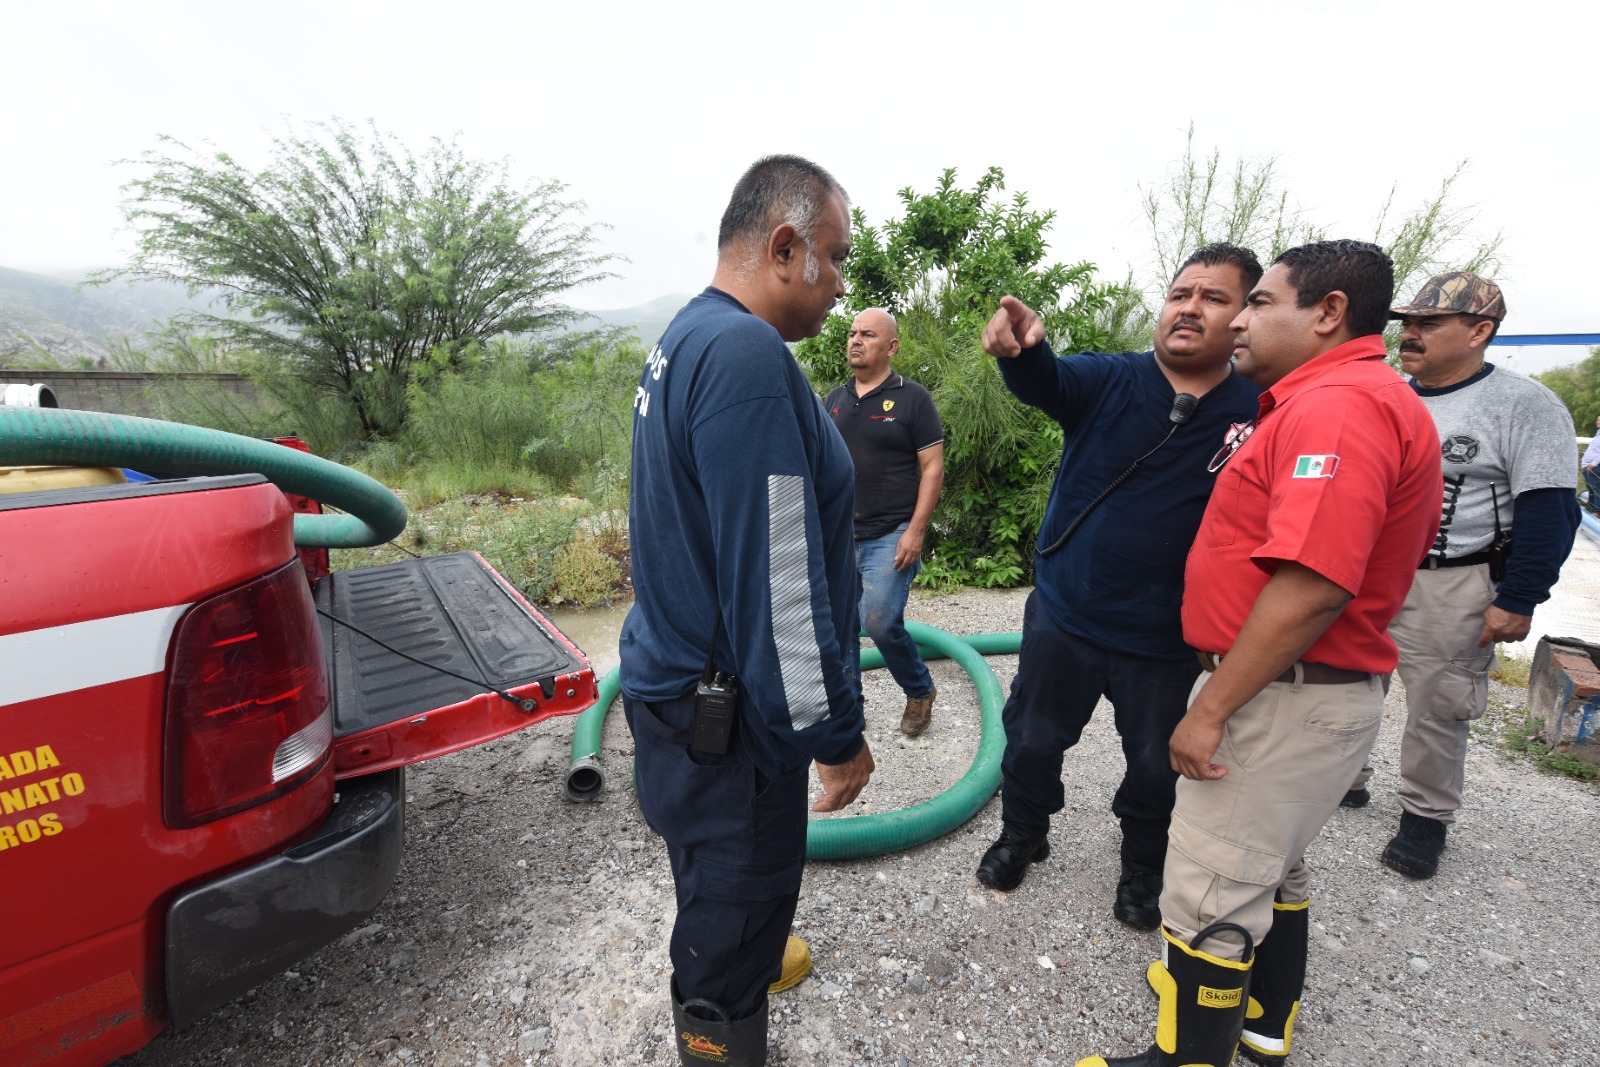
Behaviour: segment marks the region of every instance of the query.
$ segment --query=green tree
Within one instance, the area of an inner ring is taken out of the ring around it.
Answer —
[[[1552,390],[1566,405],[1573,418],[1576,435],[1591,436],[1595,433],[1596,419],[1600,417],[1600,346],[1596,346],[1585,360],[1573,366],[1555,369],[1535,376],[1537,380]]]
[[[178,281],[193,290],[220,288],[230,316],[199,315],[200,325],[279,363],[311,396],[332,397],[352,411],[363,438],[393,434],[406,416],[405,391],[414,368],[429,357],[451,366],[469,347],[503,334],[540,334],[578,315],[554,300],[567,290],[602,277],[609,257],[596,252],[592,228],[577,221],[582,205],[561,198],[565,187],[554,181],[512,186],[504,163],[496,167],[468,158],[455,143],[438,140],[417,156],[369,124],[365,130],[338,121],[315,127],[315,134],[276,140],[273,164],[253,173],[223,152],[207,154],[169,138],[140,161],[147,173],[126,185],[125,215],[138,233],[131,265],[96,279],[130,276]]]
[[[939,585],[1006,586],[1031,581],[1033,544],[1063,443],[1059,427],[1036,410],[1018,404],[1007,391],[992,358],[980,351],[980,332],[1003,294],[1013,294],[1042,314],[1058,351],[1103,348],[1112,340],[1106,325],[1115,321],[1120,289],[1096,282],[1092,264],[1045,264],[1054,212],[1034,211],[1021,191],[1005,199],[1003,171],[992,167],[968,190],[957,185],[955,169],[945,170],[930,194],[901,189],[902,215],[872,227],[859,209],[852,213],[853,252],[844,267],[849,293],[820,336],[802,343],[796,355],[822,391],[850,379],[845,357],[846,337],[853,315],[867,307],[882,306],[898,317],[902,344],[896,368],[930,389],[944,423],[946,475],[942,497],[927,539],[925,583]]]

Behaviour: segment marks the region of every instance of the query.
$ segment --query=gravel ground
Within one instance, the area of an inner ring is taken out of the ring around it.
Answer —
[[[573,721],[567,719],[412,769],[407,852],[395,889],[365,927],[184,1031],[164,1035],[124,1067],[337,1064],[391,1065],[673,1064],[666,996],[672,885],[664,848],[639,818],[629,776],[629,738],[619,710],[608,721],[603,754],[610,777],[601,802],[574,805],[561,797]],[[1068,806],[1052,829],[1053,855],[1010,895],[979,887],[971,872],[1000,825],[997,800],[949,836],[904,854],[808,866],[796,924],[817,958],[812,976],[773,1000],[772,1065],[1074,1064],[1079,1055],[1136,1052],[1152,1038],[1156,1006],[1141,977],[1159,936],[1128,930],[1110,917],[1119,837],[1108,808],[1122,765],[1109,714],[1099,715],[1068,759]],[[1477,741],[1469,757],[1467,804],[1435,880],[1411,883],[1376,860],[1399,817],[1393,793],[1403,710],[1396,685],[1374,757],[1379,771],[1369,808],[1338,811],[1308,855],[1314,871],[1310,970],[1292,1063],[1311,1065],[1600,1064],[1600,939],[1594,920],[1599,894],[1592,833],[1600,808],[1596,788],[1544,774]],[[867,676],[869,736],[880,770],[855,811],[887,811],[933,796],[963,774],[976,748],[979,716],[972,688],[956,665],[933,664],[940,691],[932,731],[912,742],[897,734],[900,701],[884,671]],[[961,634],[1019,629],[1025,590],[914,599],[908,615]],[[989,660],[1005,686],[1015,670],[1015,656]],[[1521,706],[1526,692],[1496,685],[1495,699]]]

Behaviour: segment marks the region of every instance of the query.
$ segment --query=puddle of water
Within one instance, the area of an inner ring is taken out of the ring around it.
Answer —
[[[547,608],[542,611],[555,626],[587,655],[598,679],[603,676],[619,664],[618,650],[621,626],[631,605],[630,602],[607,608],[576,609]]]

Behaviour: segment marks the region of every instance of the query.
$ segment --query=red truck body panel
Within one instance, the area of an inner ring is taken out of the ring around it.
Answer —
[[[331,761],[309,783],[283,796],[193,830],[170,830],[162,818],[162,749],[168,646],[174,628],[187,607],[282,566],[294,557],[288,505],[275,486],[261,484],[6,512],[1,578],[0,648],[9,652],[0,669],[0,877],[25,903],[28,921],[14,924],[0,944],[0,1063],[98,1064],[139,1047],[160,1027],[163,996],[158,963],[162,910],[172,890],[278,849],[325,819],[334,791]]]
[[[493,576],[559,652],[562,674],[516,684],[512,693],[535,701],[533,711],[487,692],[330,742],[325,756],[283,795],[187,829],[165,822],[163,760],[174,633],[193,606],[279,571],[296,559],[289,504],[277,488],[252,476],[55,493],[37,503],[0,497],[0,870],[8,932],[0,941],[0,1064],[94,1067],[143,1047],[177,1015],[180,1022],[231,996],[331,939],[376,907],[398,868],[404,793],[399,767],[590,706],[596,681],[584,658],[497,576]],[[258,908],[270,921],[235,940],[229,908]],[[307,609],[306,628],[324,625]]]

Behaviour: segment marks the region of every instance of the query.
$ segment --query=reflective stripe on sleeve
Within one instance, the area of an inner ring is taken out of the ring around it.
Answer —
[[[768,477],[769,539],[769,588],[773,634],[792,728],[799,731],[827,719],[829,710],[813,618],[805,505],[805,479],[796,475]]]

